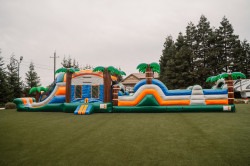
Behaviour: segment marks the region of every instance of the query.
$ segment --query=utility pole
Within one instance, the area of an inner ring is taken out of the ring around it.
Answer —
[[[16,60],[18,59],[13,58],[13,59],[18,65],[18,87],[20,91],[20,94],[18,95],[21,95],[21,91],[20,88],[21,90],[20,85],[20,79],[19,75],[20,69],[20,64],[23,59],[23,56],[20,56],[20,61]],[[13,55],[14,55],[14,54],[13,53]]]
[[[56,56],[56,50],[54,53],[54,56],[49,58],[54,58],[54,79],[55,81],[55,77],[56,73],[55,75],[56,67],[56,58],[59,58],[59,56]]]
[[[17,61],[18,67],[18,87],[20,83],[19,73],[20,69],[20,64],[23,59],[23,56],[20,56],[20,61],[19,61],[15,59],[13,59],[16,63]]]

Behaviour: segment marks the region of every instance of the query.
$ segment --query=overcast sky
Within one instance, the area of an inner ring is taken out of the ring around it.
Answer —
[[[218,28],[222,19],[225,15],[233,26],[236,35],[239,35],[241,40],[245,39],[250,40],[250,0],[141,0],[36,0],[0,0],[0,46],[5,62],[9,64],[9,56],[14,53],[17,59],[22,55],[24,58],[20,67],[20,74],[24,80],[30,62],[33,61],[37,72],[41,79],[41,83],[45,86],[53,82],[53,59],[49,57],[53,55],[55,49],[57,54],[60,58],[57,59],[57,68],[61,67],[61,62],[64,56],[70,56],[78,61],[80,66],[88,64],[95,66],[107,66],[112,65],[116,67],[120,67],[128,74],[136,72],[136,67],[139,63],[146,62],[158,62],[161,55],[165,39],[168,35],[172,35],[175,39],[179,32],[184,32],[188,22],[192,21],[196,26],[202,13],[208,18],[212,27]]]

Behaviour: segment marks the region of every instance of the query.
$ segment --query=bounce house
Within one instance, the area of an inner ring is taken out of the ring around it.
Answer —
[[[78,71],[66,70],[68,71],[57,75],[53,89],[48,95],[41,100],[36,102],[34,98],[18,98],[13,101],[17,106],[17,111],[23,111],[34,112],[38,111],[63,112],[73,113],[79,115],[103,112],[156,112],[235,112],[234,98],[233,93],[233,82],[231,73],[217,76],[216,79],[208,79],[208,82],[212,82],[211,80],[219,81],[213,89],[204,89],[199,85],[195,85],[187,89],[179,90],[170,90],[160,81],[153,78],[153,72],[159,72],[159,65],[155,63],[149,64],[140,64],[137,68],[146,74],[146,78],[135,85],[133,94],[129,94],[124,89],[123,85],[117,82],[117,76],[125,73],[118,70],[111,66],[106,68],[102,67],[97,67],[93,70],[86,70]],[[226,86],[222,86],[219,82],[222,77],[226,78]],[[236,75],[244,77],[243,73]],[[71,80],[68,83],[67,79]]]

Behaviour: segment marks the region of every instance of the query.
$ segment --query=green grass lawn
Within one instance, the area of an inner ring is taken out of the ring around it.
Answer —
[[[133,113],[103,113],[79,116],[69,113],[43,112],[18,112],[14,110],[0,110],[0,165],[97,165],[190,165],[194,166],[207,165],[250,165],[250,104],[240,104],[236,106],[236,113]]]

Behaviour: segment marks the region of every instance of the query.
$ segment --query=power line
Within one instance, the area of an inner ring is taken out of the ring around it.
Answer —
[[[47,65],[35,63],[32,61],[34,65],[38,66],[42,66],[49,67],[51,66]],[[24,61],[24,63],[26,63],[30,64],[32,62]]]
[[[50,70],[50,71],[54,69],[49,68],[39,67],[35,66],[35,68],[46,70]],[[29,67],[29,65],[23,64],[23,66]]]
[[[31,62],[36,66],[41,66],[50,67],[50,65],[41,64],[33,62],[33,60],[30,60],[30,62],[28,61],[23,60],[22,62],[28,64],[32,63]],[[12,58],[2,57],[9,60]],[[6,61],[5,60],[5,62],[6,62]],[[7,61],[7,63],[8,63],[8,62]]]
[[[50,71],[54,69],[44,67],[40,67],[35,64],[34,63],[35,67],[36,68],[46,70],[50,70]],[[29,68],[29,65],[27,64],[22,64],[22,66],[25,66]],[[5,60],[2,61],[6,63],[5,64],[9,63]]]

